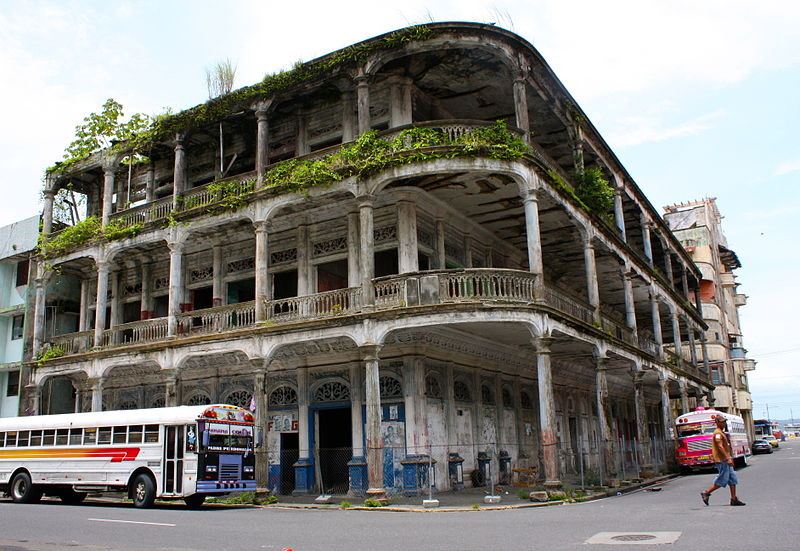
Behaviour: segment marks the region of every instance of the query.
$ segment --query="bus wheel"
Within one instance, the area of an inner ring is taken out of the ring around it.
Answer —
[[[10,493],[13,501],[17,503],[34,503],[39,501],[42,496],[42,491],[34,486],[28,473],[24,472],[19,472],[12,480],[10,488]]]
[[[679,469],[680,474],[684,476],[688,476],[692,474],[693,472],[691,468],[689,467],[684,466],[680,466]]]
[[[62,502],[68,504],[78,504],[84,501],[88,494],[84,492],[78,492],[71,488],[66,488],[59,493],[59,497]]]
[[[202,494],[194,494],[184,497],[184,501],[188,508],[198,508],[202,506],[205,500],[206,496]]]
[[[133,502],[136,507],[141,508],[147,508],[151,507],[155,499],[155,484],[152,478],[146,474],[139,474],[135,479],[133,486]]]

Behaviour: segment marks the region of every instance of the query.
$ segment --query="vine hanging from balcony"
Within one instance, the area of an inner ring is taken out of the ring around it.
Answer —
[[[108,242],[137,235],[142,228],[142,224],[138,223],[125,227],[119,222],[111,220],[104,228],[97,217],[89,217],[84,220],[66,228],[52,237],[40,236],[40,242],[38,246],[39,253],[45,258],[52,258],[62,255],[72,249],[96,240],[103,240]]]

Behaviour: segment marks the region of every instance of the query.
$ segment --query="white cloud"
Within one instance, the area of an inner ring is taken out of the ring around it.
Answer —
[[[638,116],[627,117],[616,120],[604,134],[608,142],[614,146],[620,148],[628,146],[638,145],[649,142],[660,142],[670,139],[696,135],[711,128],[714,120],[724,115],[723,110],[717,110],[677,124],[667,124],[664,120],[667,114],[663,112],[645,114]]]
[[[775,172],[775,176],[782,176],[788,174],[792,172],[800,171],[800,159],[792,159],[784,162],[779,165]]]

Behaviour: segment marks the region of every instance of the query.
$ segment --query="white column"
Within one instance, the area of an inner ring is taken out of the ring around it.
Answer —
[[[148,165],[146,180],[145,195],[145,202],[148,203],[152,202],[155,198],[155,170],[154,163],[151,161]]]
[[[269,103],[260,103],[257,107],[255,113],[257,120],[256,160],[256,165],[257,179],[256,186],[259,187],[263,186],[263,180],[266,168],[269,164],[269,124],[267,116]]]
[[[348,287],[358,287],[362,284],[360,265],[360,251],[359,228],[359,213],[356,209],[347,213],[347,238],[348,260]]]
[[[598,416],[600,447],[602,453],[603,469],[605,477],[610,478],[614,478],[617,473],[617,469],[615,461],[616,453],[616,442],[613,436],[611,426],[611,406],[608,395],[607,374],[607,370],[608,359],[605,355],[595,354],[596,370],[596,395]]]
[[[88,327],[89,299],[89,282],[87,278],[82,278],[81,281],[80,297],[79,318],[78,330],[81,332],[86,331]]]
[[[103,185],[102,225],[103,226],[108,224],[113,207],[113,198],[115,179],[115,164],[104,164],[103,169],[104,180]]]
[[[633,332],[634,336],[638,336],[638,330],[635,309],[635,302],[633,292],[632,280],[634,276],[633,272],[628,270],[624,265],[622,268],[622,279],[626,313],[626,325]]]
[[[600,305],[599,288],[595,254],[593,244],[593,237],[588,231],[583,237],[585,269],[585,274],[587,282],[587,291],[589,302],[593,310],[593,317],[595,322],[599,323],[601,319],[600,312]]]
[[[651,239],[651,224],[642,217],[642,227],[643,241],[644,253],[647,259],[650,266],[653,267],[653,257]]]
[[[516,126],[524,131],[523,140],[528,144],[530,137],[530,129],[528,109],[526,89],[526,82],[523,72],[518,72],[514,79],[513,90]]]
[[[363,378],[361,365],[350,365],[349,371],[351,384],[351,418],[353,458],[364,458],[364,450],[363,441],[364,437],[363,430],[362,403],[362,382]]]
[[[113,328],[120,324],[121,318],[121,289],[120,291],[121,273],[120,269],[110,273],[111,298],[110,311],[110,320],[109,327]]]
[[[99,377],[91,381],[91,397],[92,403],[91,412],[97,412],[102,411],[103,407],[102,397],[103,398],[104,377]]]
[[[108,284],[110,263],[106,261],[96,261],[98,275],[97,286],[97,292],[95,304],[94,346],[99,348],[102,344],[102,337],[106,321],[106,312],[108,292]]]
[[[311,456],[311,437],[309,424],[308,397],[308,371],[304,368],[299,368],[297,372],[298,402],[298,427],[299,449],[299,459],[309,460]]]
[[[522,196],[525,215],[526,233],[529,268],[530,272],[541,277],[543,270],[543,264],[541,242],[538,209],[538,194],[536,190],[526,190]]]
[[[436,253],[437,253],[435,269],[445,269],[446,267],[445,233],[446,233],[444,220],[438,217],[435,222]]]
[[[677,314],[677,307],[670,310],[671,322],[672,322],[674,350],[679,362],[681,361],[682,341],[680,331],[680,320]]]
[[[354,116],[353,93],[349,90],[343,91],[341,96],[342,116],[342,143],[347,143],[354,140],[356,135],[356,130],[357,124]]]
[[[141,266],[141,289],[140,320],[150,319],[154,316],[152,296],[152,268],[147,259],[143,259]]]
[[[359,216],[360,242],[361,250],[360,255],[361,275],[362,297],[365,305],[374,305],[374,288],[373,284],[374,272],[374,237],[373,212],[374,196],[366,195],[358,198],[359,206]]]
[[[542,451],[542,457],[546,486],[560,486],[559,473],[559,461],[557,444],[558,440],[552,379],[550,351],[551,338],[538,338],[535,343],[536,349],[536,357],[537,377],[539,396],[539,417]]]
[[[627,241],[623,205],[622,194],[623,192],[618,179],[617,182],[617,186],[614,192],[614,212],[616,225],[620,232],[621,237],[623,241]]]
[[[212,289],[212,306],[216,307],[224,305],[226,301],[224,294],[224,270],[222,254],[222,246],[215,244],[212,248],[212,270],[213,274]],[[256,280],[258,279],[258,265],[256,262]],[[258,282],[256,281],[256,296],[258,294]],[[258,241],[258,229],[256,229],[256,241]],[[258,251],[256,251],[256,261],[258,258]],[[256,303],[256,309],[258,309],[258,303]]]
[[[355,77],[357,96],[357,110],[358,134],[360,135],[371,129],[370,110],[369,85],[367,80],[367,76],[363,74],[363,70],[359,70],[359,74]]]
[[[47,235],[52,232],[53,210],[55,192],[51,189],[46,188],[43,192],[44,198],[44,203],[42,219],[42,234]]]
[[[297,229],[297,258],[298,296],[305,296],[313,293],[309,276],[310,274],[310,251],[308,231],[308,227],[304,221]]]
[[[169,293],[168,302],[168,336],[173,337],[177,336],[178,330],[178,316],[181,310],[181,305],[183,294],[183,271],[182,266],[184,242],[170,242],[168,244],[170,251]]]
[[[397,210],[398,224],[398,241],[399,273],[405,273],[414,272],[419,271],[416,214],[416,206],[414,198],[411,194],[403,194],[398,196]]]
[[[653,331],[659,357],[663,357],[663,339],[660,316],[659,305],[657,297],[653,290],[651,290],[649,296],[651,311],[652,323]]]
[[[262,321],[266,320],[266,303],[270,298],[268,264],[269,259],[268,242],[268,229],[267,222],[263,221],[255,223],[255,289],[255,309],[256,321]]]
[[[384,495],[383,480],[383,448],[380,429],[381,425],[381,407],[379,383],[380,376],[378,354],[380,345],[365,345],[361,347],[365,367],[366,411],[366,422],[365,427],[366,431],[368,488],[367,493],[371,495]]]
[[[186,191],[187,183],[187,175],[186,156],[184,146],[184,140],[185,136],[181,134],[177,134],[175,138],[174,155],[173,191],[173,206],[177,208],[179,197]]]
[[[45,273],[43,262],[40,261],[37,267],[37,276],[34,282],[35,290],[34,323],[34,331],[33,348],[32,353],[34,358],[38,358],[40,354],[44,341],[46,318],[46,295],[47,283],[49,275]]]

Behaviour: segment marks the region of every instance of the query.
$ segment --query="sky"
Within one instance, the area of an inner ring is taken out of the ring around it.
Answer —
[[[800,4],[794,0],[669,0],[538,0],[485,2],[474,0],[406,0],[397,3],[355,0],[286,2],[231,0],[52,1],[0,0],[0,74],[6,75],[0,89],[0,227],[39,212],[43,170],[61,158],[81,119],[112,97],[124,105],[126,114],[184,110],[207,100],[205,70],[225,58],[237,65],[236,87],[252,84],[270,74],[388,31],[429,21],[470,21],[495,24],[519,34],[538,49],[656,208],[706,197],[716,197],[728,243],[743,264],[736,272],[739,292],[748,295],[748,304],[740,309],[745,346],[757,364],[749,379],[757,417],[800,418],[800,342],[797,329],[800,307],[795,282],[800,273],[800,145]]]

